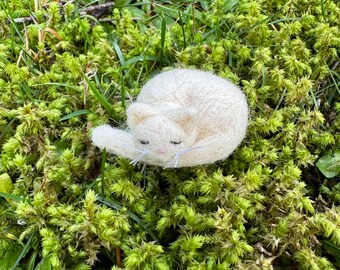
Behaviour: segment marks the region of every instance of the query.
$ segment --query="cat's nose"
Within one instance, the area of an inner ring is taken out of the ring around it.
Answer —
[[[165,154],[165,150],[163,149],[157,149],[156,152],[157,154],[161,154],[164,155]]]

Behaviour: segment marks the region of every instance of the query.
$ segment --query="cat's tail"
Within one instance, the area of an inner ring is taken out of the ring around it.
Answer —
[[[135,159],[138,155],[138,152],[132,148],[126,147],[128,145],[133,145],[133,140],[131,134],[125,131],[113,128],[109,125],[102,125],[97,127],[92,130],[92,137],[91,137],[93,144],[101,149],[105,149],[109,152],[121,156],[131,159]]]

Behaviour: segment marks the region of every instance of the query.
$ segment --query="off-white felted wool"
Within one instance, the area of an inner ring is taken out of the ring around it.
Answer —
[[[133,164],[141,161],[153,165],[168,167],[185,167],[211,163],[228,157],[242,141],[245,135],[248,121],[248,106],[244,95],[239,88],[227,80],[205,71],[185,69],[176,69],[159,74],[148,81],[143,87],[135,103],[131,104],[127,110],[127,116],[128,130],[124,131],[105,125],[97,127],[92,132],[92,142],[101,149],[106,148],[108,152],[131,159]]]

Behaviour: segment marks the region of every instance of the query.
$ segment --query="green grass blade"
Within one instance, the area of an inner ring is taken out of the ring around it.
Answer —
[[[36,232],[33,232],[28,240],[26,244],[22,250],[19,256],[12,267],[11,266],[11,270],[15,270],[19,264],[21,260],[25,257],[26,253],[31,249],[32,245],[32,240],[35,233]]]
[[[166,21],[164,17],[162,18],[161,27],[161,61],[163,61],[164,53],[165,38],[166,32]]]
[[[267,23],[269,24],[268,25],[276,24],[276,23],[288,21],[299,21],[303,19],[301,18],[285,18],[277,20]]]
[[[228,52],[228,66],[233,67],[233,54],[230,50],[230,52]]]
[[[77,111],[76,111],[65,116],[61,118],[60,117],[60,121],[64,121],[74,117],[77,116],[90,113],[90,110],[79,110]]]
[[[156,56],[143,55],[139,55],[139,56],[134,57],[126,61],[122,67],[125,68],[130,66],[138,62],[149,61],[159,62],[162,59]]]
[[[36,262],[36,259],[38,254],[38,250],[35,250],[30,257],[30,258],[27,265],[27,270],[34,270]]]
[[[203,35],[203,40],[207,40],[207,39],[218,31],[218,29],[219,29],[223,26],[225,22],[222,22],[218,24],[217,23],[216,27],[213,28],[207,32]]]
[[[337,265],[340,266],[340,245],[336,245],[330,241],[328,240],[323,240],[321,241],[327,252],[328,253],[334,256]]]
[[[251,30],[266,22],[271,19],[278,14],[273,14],[260,21],[249,27],[242,31],[237,34],[238,37],[242,36],[243,34],[247,33]]]
[[[181,26],[183,38],[183,48],[185,49],[187,47],[186,38],[184,26],[184,24],[182,20],[181,12],[179,11],[178,10],[179,20],[179,25]]]
[[[241,0],[231,0],[227,1],[225,5],[222,8],[222,9],[224,12],[228,12],[233,11],[231,10],[235,8],[233,7],[236,7],[240,1]]]
[[[101,169],[101,182],[102,192],[102,196],[105,196],[104,192],[105,190],[106,185],[105,180],[105,165],[107,156],[106,149],[105,147],[102,152],[102,156]]]
[[[160,3],[156,3],[154,7],[154,12],[158,14],[164,13],[167,17],[170,17],[176,20],[179,18],[179,14],[186,16],[187,18],[194,19],[193,14],[189,12],[186,10],[185,12],[180,9],[179,6],[169,5],[170,6],[161,5]],[[207,26],[208,22],[204,20],[203,19],[202,13],[197,10],[194,12],[195,16],[195,20],[201,21],[205,26],[206,24]]]
[[[119,46],[117,41],[116,41],[112,43],[119,59],[122,66],[125,65],[125,59]]]
[[[14,195],[2,192],[0,192],[0,197],[2,197],[6,199],[11,199],[9,200],[18,201],[16,202],[23,200],[23,198],[19,196]]]
[[[4,127],[0,135],[0,140],[4,137],[7,132],[9,132],[9,129],[10,131],[12,125],[14,122],[16,118],[12,118],[8,124]]]
[[[109,116],[113,117],[114,115],[114,111],[112,107],[105,97],[101,94],[98,90],[89,79],[86,75],[85,77],[84,77],[89,86],[90,89],[97,99],[106,110],[109,115]]]
[[[79,87],[77,87],[73,85],[71,85],[67,83],[40,83],[42,84],[38,84],[32,85],[33,87],[40,86],[52,85],[64,87],[79,91]]]
[[[1,9],[2,9],[11,22],[10,25],[11,32],[14,30],[19,37],[22,43],[26,43],[25,42],[24,38],[22,34],[19,30],[17,24],[16,25],[13,15],[12,10],[13,9],[9,8],[7,1],[4,1],[4,2]],[[12,36],[14,36],[13,33],[12,34]],[[14,43],[14,38],[13,41]]]
[[[332,71],[329,69],[332,80],[337,91],[340,96],[340,91],[339,87],[340,77],[335,71]],[[333,75],[336,75],[334,76],[338,77],[338,81],[335,79]]]
[[[130,211],[128,209],[126,212],[130,217],[144,228],[154,241],[158,244],[159,242],[158,240],[152,231],[148,229],[146,224],[136,215]],[[112,208],[117,210],[121,210],[123,207],[117,203],[114,202],[108,199],[104,199],[103,197],[99,196],[98,197],[98,201]]]
[[[31,101],[34,102],[35,100],[32,94],[30,89],[27,85],[23,83],[20,83],[18,84],[19,88],[23,94],[26,94]]]
[[[44,257],[35,269],[36,270],[52,270],[52,266],[50,260],[50,258],[49,257],[45,257],[45,259]]]
[[[20,254],[23,248],[22,246],[16,243],[14,243],[9,247],[8,247],[7,251],[4,256],[0,259],[0,270],[7,270],[11,269],[11,267],[15,262]]]
[[[326,18],[325,5],[324,0],[321,0],[321,5],[322,15],[325,23],[327,23],[327,18],[326,20],[327,16]]]

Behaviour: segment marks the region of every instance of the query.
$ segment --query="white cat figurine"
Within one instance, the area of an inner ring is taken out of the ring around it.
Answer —
[[[120,130],[107,125],[95,127],[92,133],[92,142],[101,149],[105,148],[108,152],[131,159],[131,163],[135,164],[140,161],[153,165],[168,167],[187,167],[202,164],[209,164],[228,157],[242,141],[246,133],[248,118],[248,108],[245,96],[238,87],[227,80],[205,71],[186,69],[175,69],[158,74],[147,82],[143,87],[136,101],[127,108],[127,116],[128,130]]]

